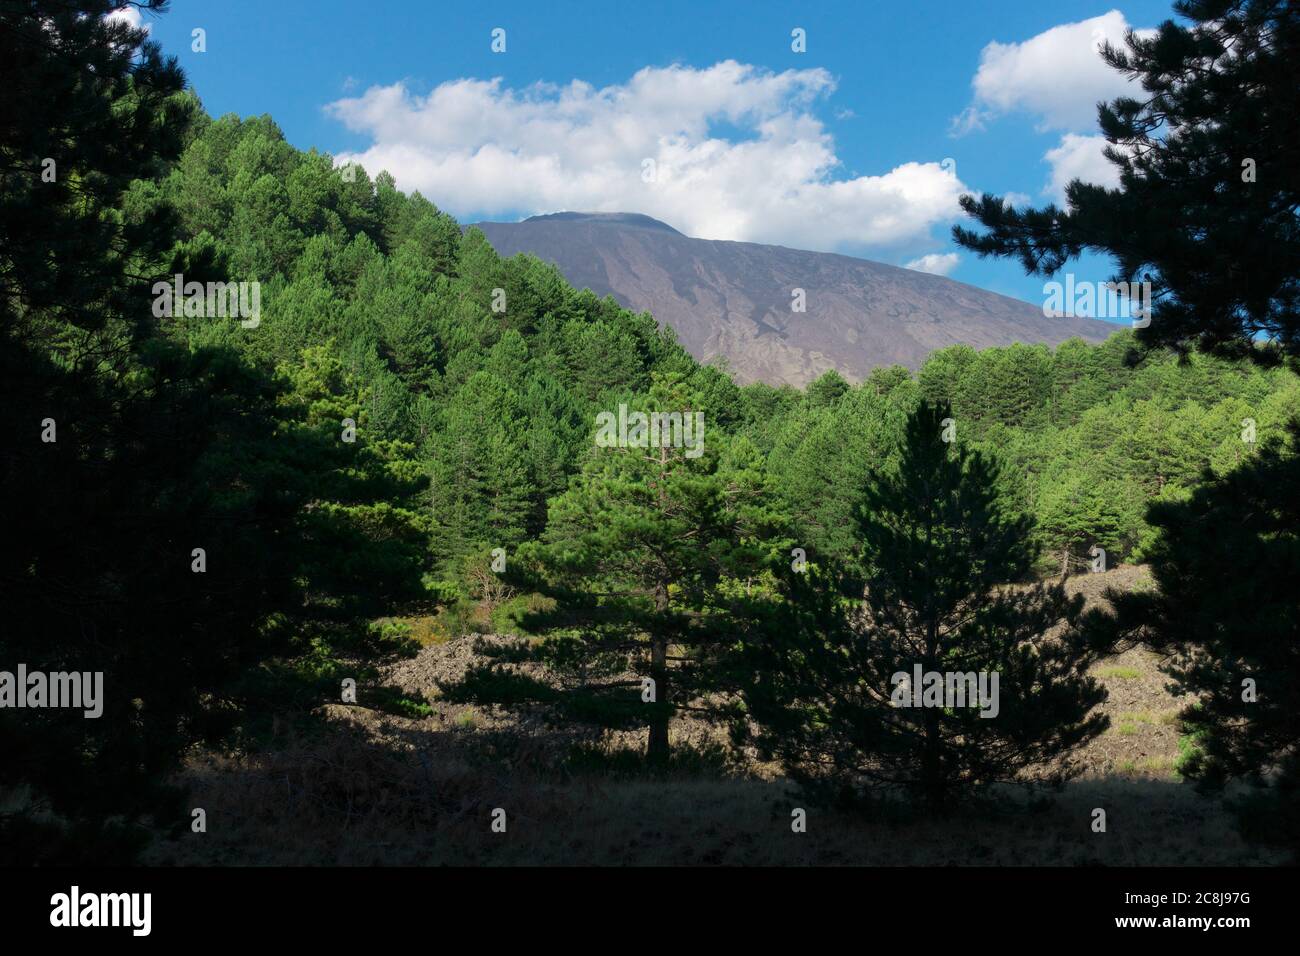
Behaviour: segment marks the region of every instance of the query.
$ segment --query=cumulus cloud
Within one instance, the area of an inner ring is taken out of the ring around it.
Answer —
[[[1101,154],[1106,141],[1099,135],[1087,135],[1096,129],[1096,103],[1125,95],[1142,96],[1141,88],[1106,64],[1099,54],[1104,42],[1120,47],[1130,26],[1121,11],[1113,10],[1098,17],[1057,26],[1020,43],[991,42],[981,51],[980,64],[972,83],[974,94],[972,103],[950,122],[950,135],[959,136],[985,129],[995,118],[1015,112],[1034,116],[1040,131],[1064,131],[1058,145],[1043,156],[1051,171],[1044,193],[1063,203],[1065,185],[1074,178],[1109,187],[1119,183],[1116,169]],[[1155,30],[1137,29],[1138,36],[1152,36]]]
[[[953,251],[948,253],[930,253],[906,263],[905,268],[930,274],[942,276],[948,275],[956,266],[959,262],[959,255]]]
[[[1066,184],[1076,178],[1088,183],[1114,188],[1119,185],[1119,176],[1117,167],[1104,157],[1102,151],[1108,143],[1102,135],[1087,136],[1070,133],[1063,136],[1060,145],[1047,152],[1044,157],[1051,168],[1049,184],[1045,190],[1060,204],[1064,204]]]
[[[957,200],[967,187],[936,162],[909,162],[873,175],[843,178],[832,137],[813,108],[835,89],[833,77],[821,68],[775,73],[729,60],[703,69],[680,66],[642,68],[625,83],[598,88],[581,81],[510,88],[502,80],[456,79],[420,95],[402,83],[370,88],[361,95],[328,104],[327,113],[372,141],[367,150],[339,155],[339,163],[357,161],[373,172],[388,169],[403,189],[417,189],[453,214],[492,216],[560,211],[636,211],[657,217],[688,234],[705,238],[784,243],[812,249],[831,250],[847,244],[904,247],[928,242],[932,228],[960,216]]]
[[[1096,128],[1096,103],[1141,92],[1127,77],[1107,65],[1099,54],[1104,41],[1121,47],[1129,24],[1121,11],[1114,11],[1080,22],[1059,25],[1020,43],[991,42],[981,51],[980,64],[972,83],[975,101],[953,123],[962,130],[981,128],[990,118],[1021,111],[1035,116],[1042,130],[1080,131]],[[1155,31],[1140,30],[1138,35],[1148,35]]]

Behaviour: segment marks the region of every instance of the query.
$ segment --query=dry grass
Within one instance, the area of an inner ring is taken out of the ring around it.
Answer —
[[[1167,688],[1168,678],[1160,672],[1160,658],[1145,649],[1134,648],[1096,665],[1091,672],[1106,688],[1109,697],[1097,709],[1110,718],[1110,729],[1081,750],[1078,756],[1085,769],[1084,779],[1114,777],[1174,781],[1179,779],[1174,767],[1178,754],[1179,728],[1177,715],[1186,702],[1173,697]],[[1067,580],[1067,591],[1084,594],[1090,606],[1104,604],[1103,592],[1108,588],[1123,590],[1141,590],[1151,587],[1150,575],[1143,567],[1122,566],[1104,574],[1081,575]]]
[[[194,764],[188,775],[195,805],[207,809],[209,831],[154,846],[147,862],[163,864],[452,865],[1260,865],[1282,863],[1281,856],[1244,843],[1221,805],[1169,780],[1112,776],[1079,780],[1036,807],[1008,789],[999,798],[941,821],[868,819],[808,806],[807,833],[793,833],[790,812],[799,802],[782,781],[710,779],[619,780],[587,775],[547,784],[529,774],[469,764],[444,749],[439,756],[369,732],[339,708],[337,731],[315,746],[295,746],[249,761],[209,760]],[[507,832],[491,832],[492,811],[499,806],[507,812]],[[1107,833],[1094,833],[1091,827],[1095,808],[1107,811]]]

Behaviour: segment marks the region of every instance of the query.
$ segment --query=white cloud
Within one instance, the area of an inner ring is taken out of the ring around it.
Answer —
[[[811,108],[834,90],[834,79],[822,68],[774,73],[728,60],[703,70],[680,66],[643,68],[625,83],[598,88],[581,81],[510,89],[500,80],[460,79],[443,83],[422,97],[399,83],[328,104],[327,112],[373,142],[365,151],[339,155],[338,162],[357,161],[373,173],[387,168],[404,189],[417,189],[457,216],[576,211],[636,211],[657,217],[688,234],[705,238],[784,243],[812,249],[833,249],[846,244],[902,247],[929,242],[931,228],[959,217],[958,197],[968,190],[953,173],[932,162],[908,162],[876,175],[836,178],[840,166],[833,139]],[[644,182],[645,160],[654,160],[655,182]],[[716,128],[727,123],[728,136]]]
[[[126,6],[112,11],[105,15],[104,19],[109,21],[118,20],[123,21],[133,28],[138,29],[143,28],[147,33],[150,29],[150,24],[143,24],[140,10],[136,7]]]
[[[983,131],[988,123],[993,117],[992,112],[978,107],[972,104],[950,120],[949,129],[949,135],[955,138],[960,137],[972,132]]]
[[[1101,155],[1106,140],[1096,132],[1096,103],[1125,95],[1140,97],[1143,91],[1125,76],[1107,65],[1099,53],[1104,41],[1122,48],[1129,25],[1121,11],[1113,10],[1095,18],[1056,26],[1020,43],[991,42],[981,51],[980,65],[972,82],[974,101],[950,122],[950,135],[959,136],[985,129],[994,119],[1013,112],[1033,115],[1040,131],[1064,131],[1057,146],[1045,152],[1043,159],[1050,166],[1049,180],[1043,192],[1063,204],[1065,186],[1074,178],[1104,186],[1118,186],[1118,170]],[[1155,30],[1141,29],[1134,31],[1141,37],[1153,36]]]
[[[1048,151],[1043,158],[1051,167],[1050,182],[1044,192],[1050,194],[1059,205],[1065,202],[1065,187],[1072,180],[1078,178],[1085,182],[1114,188],[1119,185],[1119,176],[1117,167],[1104,157],[1102,151],[1107,144],[1102,135],[1086,136],[1069,133],[1063,136],[1059,146]]]
[[[948,275],[956,266],[959,262],[959,255],[953,251],[948,253],[933,253],[922,256],[906,263],[905,268],[930,274],[942,276]]]
[[[990,42],[982,51],[978,70],[972,81],[975,101],[953,121],[955,132],[983,128],[983,123],[992,117],[1021,111],[1035,116],[1042,130],[1082,131],[1096,129],[1096,103],[1123,95],[1141,95],[1141,90],[1124,75],[1108,66],[1099,54],[1103,40],[1121,48],[1129,25],[1122,12],[1115,10],[1081,22],[1059,25],[1020,43]],[[1139,30],[1138,35],[1150,35],[1155,31]]]

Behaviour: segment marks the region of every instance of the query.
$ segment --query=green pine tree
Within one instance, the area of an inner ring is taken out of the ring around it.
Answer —
[[[1220,477],[1210,476],[1185,499],[1154,504],[1147,519],[1159,530],[1147,554],[1157,588],[1144,592],[1109,595],[1115,606],[1114,629],[1122,637],[1142,640],[1165,656],[1179,695],[1191,698],[1180,714],[1183,727],[1199,744],[1181,770],[1214,790],[1233,778],[1273,784],[1253,800],[1245,817],[1248,832],[1300,852],[1300,762],[1300,622],[1294,585],[1300,578],[1300,424],[1293,423],[1286,439],[1269,441],[1250,461]]]
[[[719,447],[726,439],[710,430],[706,419],[700,446],[597,447],[565,493],[552,500],[543,541],[521,553],[520,561],[535,568],[538,583],[559,602],[555,611],[529,622],[546,639],[522,653],[475,667],[460,685],[445,690],[454,699],[516,705],[541,702],[556,708],[563,719],[606,728],[647,728],[647,761],[660,765],[670,758],[670,729],[674,716],[686,710],[708,710],[699,698],[723,683],[722,661],[735,629],[734,610],[739,594],[763,580],[765,570],[785,543],[778,535],[783,521],[768,492],[757,451],[746,442]],[[691,415],[701,406],[678,378],[658,379],[641,409]],[[522,658],[546,665],[555,679],[548,681],[526,678],[508,666]]]
[[[1142,541],[1159,591],[1146,595],[1111,595],[1118,610],[1112,632],[1178,653],[1173,672],[1178,692],[1205,695],[1207,705],[1184,712],[1189,725],[1210,742],[1207,757],[1188,763],[1188,771],[1212,784],[1236,777],[1273,781],[1273,813],[1252,816],[1252,829],[1269,820],[1291,841],[1300,830],[1300,773],[1295,763],[1297,698],[1292,653],[1296,644],[1294,595],[1297,474],[1300,466],[1293,444],[1242,459],[1237,468],[1187,494],[1184,484],[1214,457],[1216,439],[1194,420],[1205,415],[1194,409],[1180,422],[1150,392],[1182,400],[1197,392],[1217,397],[1220,384],[1237,376],[1192,350],[1267,366],[1300,363],[1300,223],[1300,172],[1292,158],[1300,144],[1300,86],[1294,79],[1300,48],[1300,11],[1295,4],[1232,0],[1179,0],[1173,7],[1187,22],[1165,21],[1152,37],[1127,36],[1125,50],[1105,48],[1102,54],[1113,67],[1140,83],[1142,98],[1125,97],[1099,107],[1099,124],[1121,181],[1115,190],[1073,181],[1066,188],[1067,209],[1016,210],[993,195],[961,202],[987,231],[953,230],[958,243],[983,255],[1017,257],[1029,272],[1050,276],[1085,250],[1113,255],[1119,281],[1150,280],[1155,304],[1147,326],[1136,331],[1140,344],[1170,347],[1188,360],[1176,368],[1168,361],[1148,362],[1129,385],[1133,398],[1153,400],[1139,411],[1129,444],[1139,455],[1140,479],[1156,497],[1146,519],[1156,533]],[[1246,704],[1239,681],[1250,678],[1269,682],[1263,703]]]
[[[785,602],[767,605],[743,634],[740,655],[749,675],[739,729],[813,792],[844,799],[874,789],[912,794],[937,814],[981,785],[1020,779],[1024,770],[1058,761],[1052,775],[1062,779],[1075,770],[1067,755],[1106,728],[1106,717],[1091,712],[1106,694],[1084,671],[1096,657],[1081,618],[1082,598],[1068,599],[1060,585],[1015,586],[1035,560],[1028,518],[1010,511],[997,496],[997,467],[982,455],[944,439],[948,407],[923,404],[910,416],[899,465],[871,474],[859,523],[867,585],[859,601],[838,597],[833,573],[789,574]],[[915,666],[924,674],[987,674],[985,707],[976,708],[974,698],[922,698],[931,706],[911,706]]]
[[[1136,332],[1141,343],[1187,349],[1194,345],[1223,355],[1262,357],[1257,337],[1264,336],[1286,354],[1300,352],[1300,230],[1295,211],[1300,202],[1300,173],[1293,158],[1300,147],[1300,85],[1295,82],[1295,62],[1300,53],[1300,15],[1293,4],[1239,0],[1179,0],[1172,6],[1187,23],[1166,20],[1151,37],[1128,34],[1125,50],[1106,45],[1101,53],[1109,65],[1134,81],[1144,94],[1099,105],[1099,126],[1121,183],[1114,189],[1075,180],[1066,186],[1067,208],[1017,209],[997,196],[961,197],[962,208],[988,231],[981,233],[954,226],[955,241],[980,254],[1018,258],[1030,274],[1053,275],[1085,250],[1109,253],[1118,263],[1116,282],[1152,282],[1153,306],[1150,322]]]

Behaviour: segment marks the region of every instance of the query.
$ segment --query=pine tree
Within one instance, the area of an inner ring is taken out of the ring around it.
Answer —
[[[1187,349],[1193,345],[1228,356],[1268,359],[1276,353],[1258,348],[1257,336],[1267,337],[1285,354],[1300,355],[1300,227],[1295,212],[1300,202],[1300,88],[1294,66],[1300,55],[1300,12],[1293,3],[1255,0],[1178,0],[1173,7],[1189,24],[1166,20],[1150,38],[1128,33],[1125,50],[1106,45],[1101,53],[1109,65],[1142,85],[1143,98],[1124,97],[1099,106],[1099,124],[1120,179],[1117,190],[1073,180],[1066,188],[1067,209],[1016,209],[995,196],[961,197],[962,208],[988,230],[981,234],[957,225],[955,241],[981,255],[1017,257],[1031,274],[1052,275],[1085,250],[1109,253],[1118,263],[1116,282],[1152,282],[1153,308],[1149,323],[1137,331],[1141,343]]]
[[[0,137],[0,275],[0,391],[16,428],[0,459],[0,597],[7,618],[0,632],[0,669],[102,674],[101,716],[88,719],[72,708],[0,709],[0,788],[31,798],[0,813],[0,858],[25,862],[124,862],[148,834],[141,821],[167,831],[188,824],[172,781],[183,756],[197,744],[220,745],[285,699],[268,703],[263,679],[273,661],[359,649],[367,619],[419,597],[418,549],[422,536],[401,507],[417,480],[400,449],[340,441],[339,397],[308,360],[292,382],[252,363],[231,346],[239,324],[227,318],[195,323],[161,320],[153,314],[151,284],[214,250],[211,235],[184,242],[157,183],[180,152],[196,101],[180,92],[184,77],[141,32],[107,16],[116,2],[37,2],[6,4],[0,46],[7,87]],[[55,160],[52,180],[42,179],[41,156]]]
[[[429,491],[430,513],[435,531],[434,552],[441,559],[451,558],[487,548],[512,548],[522,540],[530,509],[530,484],[523,413],[518,395],[498,377],[487,371],[476,372],[452,398],[442,415],[442,426],[429,442],[427,452],[431,479]]]
[[[1117,190],[1072,181],[1066,188],[1068,209],[1015,210],[993,195],[961,201],[988,232],[954,228],[957,242],[984,255],[1018,257],[1028,272],[1051,275],[1086,249],[1111,254],[1118,262],[1118,281],[1151,280],[1155,304],[1147,326],[1136,331],[1139,342],[1187,353],[1193,346],[1220,356],[1266,365],[1300,363],[1300,167],[1293,160],[1300,143],[1300,88],[1294,73],[1300,50],[1300,7],[1256,0],[1180,0],[1173,8],[1191,23],[1164,22],[1152,37],[1127,36],[1125,50],[1103,49],[1109,64],[1141,83],[1144,99],[1125,97],[1099,107],[1099,124],[1121,178]],[[1297,699],[1294,663],[1297,497],[1300,462],[1293,445],[1243,459],[1239,467],[1186,496],[1170,474],[1186,475],[1194,457],[1185,450],[1161,447],[1158,439],[1140,442],[1147,474],[1169,492],[1149,509],[1148,521],[1158,533],[1143,543],[1159,592],[1145,595],[1110,594],[1118,609],[1112,633],[1178,653],[1174,668],[1178,692],[1206,695],[1206,706],[1185,711],[1187,722],[1209,741],[1206,759],[1190,762],[1187,770],[1213,784],[1233,777],[1274,778],[1274,814],[1253,816],[1252,827],[1272,818],[1292,842],[1300,831],[1300,769],[1295,765]],[[1165,363],[1144,369],[1132,386],[1150,384],[1163,392],[1157,377],[1197,380]],[[1254,705],[1242,701],[1240,681],[1250,676],[1269,688]],[[1210,382],[1221,372],[1206,368],[1193,353],[1190,364]],[[1294,404],[1287,411],[1296,430]]]
[[[831,369],[809,384],[805,391],[806,401],[811,408],[821,408],[833,406],[850,388],[848,382],[835,370]]]
[[[838,581],[832,572],[787,576],[786,601],[765,607],[742,637],[741,658],[749,666],[742,721],[762,753],[778,758],[793,777],[826,796],[848,797],[874,786],[915,795],[937,814],[977,786],[1018,778],[1025,769],[1059,760],[1053,775],[1064,778],[1073,771],[1067,754],[1105,729],[1106,717],[1091,712],[1105,693],[1084,671],[1096,657],[1081,618],[1082,598],[1068,599],[1060,585],[1015,586],[1034,563],[1029,520],[1006,509],[996,493],[998,467],[979,453],[943,440],[948,407],[923,404],[910,416],[898,466],[871,474],[859,523],[867,585],[861,600],[846,601],[835,594]],[[973,698],[934,698],[931,674],[945,675],[986,674],[988,696],[977,710]],[[930,706],[912,707],[913,692]],[[913,680],[918,667],[927,689]]]
[[[543,702],[557,709],[562,719],[605,728],[647,727],[647,761],[661,765],[670,758],[670,728],[675,714],[702,708],[700,696],[721,686],[722,662],[735,629],[734,610],[739,591],[760,578],[785,542],[777,536],[784,520],[772,504],[756,449],[746,442],[721,450],[706,422],[701,445],[636,447],[632,433],[627,447],[597,447],[568,490],[550,503],[548,527],[541,543],[521,551],[519,561],[536,569],[536,582],[559,601],[556,611],[529,622],[546,639],[537,645],[476,666],[458,686],[443,688],[451,699],[514,705]],[[678,378],[657,380],[643,409],[693,415],[700,405]],[[555,679],[550,682],[525,678],[507,665],[523,660],[545,664]]]
[[[813,561],[852,562],[856,549],[853,514],[862,501],[860,471],[862,462],[890,454],[913,399],[910,386],[898,387],[887,400],[866,386],[841,395],[834,407],[803,407],[789,417],[771,454],[770,470],[787,511],[795,518],[801,534],[797,543]]]
[[[1130,484],[1105,478],[1095,466],[1095,462],[1085,460],[1071,463],[1068,470],[1054,469],[1043,476],[1035,506],[1039,535],[1046,549],[1059,557],[1060,574],[1064,576],[1079,566],[1088,566],[1098,555],[1091,554],[1094,546],[1106,551],[1106,567],[1112,567],[1135,542],[1140,515],[1133,507],[1137,489]]]
[[[163,58],[158,44],[123,20],[104,19],[116,6],[111,0],[35,1],[6,4],[1,39],[5,99],[0,134],[0,254],[3,258],[0,326],[10,330],[19,315],[45,314],[80,328],[100,329],[108,316],[130,315],[144,321],[134,304],[148,297],[148,284],[133,270],[132,253],[141,261],[162,259],[172,241],[174,214],[167,206],[154,206],[138,219],[115,214],[132,180],[159,174],[181,152],[183,131],[192,114],[194,101],[180,95],[185,77],[173,58]],[[158,11],[165,3],[152,0],[140,6]]]
[[[1270,441],[1246,464],[1217,478],[1210,475],[1183,501],[1160,502],[1151,507],[1148,520],[1160,531],[1148,554],[1156,589],[1144,592],[1109,595],[1116,608],[1114,627],[1121,637],[1140,639],[1167,657],[1167,669],[1180,694],[1193,698],[1179,715],[1185,731],[1198,743],[1183,771],[1215,790],[1232,778],[1275,783],[1247,818],[1250,830],[1300,851],[1300,762],[1300,621],[1294,583],[1300,579],[1300,424],[1293,423],[1285,440]]]

